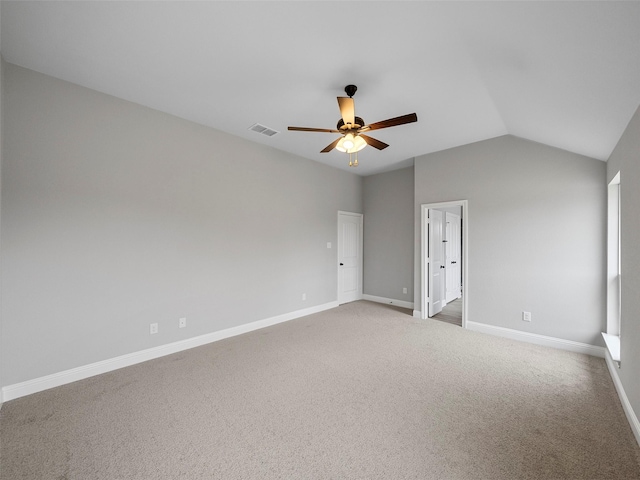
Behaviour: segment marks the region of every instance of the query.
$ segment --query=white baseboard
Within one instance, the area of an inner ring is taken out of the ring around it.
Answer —
[[[608,351],[606,351],[605,359],[615,387],[627,418],[633,433],[638,444],[640,445],[640,422],[631,405],[620,380],[618,370],[617,362],[613,360],[613,359]]]
[[[337,301],[324,304],[288,313],[215,332],[128,354],[34,379],[3,387],[0,393],[0,402],[4,402],[104,373],[189,349],[277,324],[337,307]]]
[[[410,309],[413,309],[415,303],[405,301],[376,296],[365,294],[363,294],[362,299],[379,303],[396,305],[397,306]]]
[[[467,329],[479,332],[511,339],[553,348],[605,358],[606,348],[578,342],[567,340],[536,334],[475,322],[467,321]]]
[[[413,317],[416,318],[421,319],[421,311],[415,310],[413,310]]]

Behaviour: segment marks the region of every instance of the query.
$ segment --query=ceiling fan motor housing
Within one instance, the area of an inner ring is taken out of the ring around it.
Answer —
[[[350,129],[344,128],[345,126],[344,120],[342,118],[338,121],[337,125],[337,129],[342,131],[346,131],[352,129],[356,129],[356,130],[364,126],[365,126],[364,120],[360,117],[355,116],[354,119],[354,123],[351,127]]]

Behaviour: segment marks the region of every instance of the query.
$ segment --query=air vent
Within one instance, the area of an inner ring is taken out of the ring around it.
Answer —
[[[248,129],[253,131],[270,137],[273,136],[279,132],[263,125],[257,123],[253,125]]]

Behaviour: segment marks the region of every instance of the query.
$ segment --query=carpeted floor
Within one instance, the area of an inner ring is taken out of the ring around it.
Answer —
[[[78,480],[157,479],[640,479],[640,451],[622,410],[604,360],[484,335],[440,322],[412,318],[408,310],[362,301],[8,402],[0,412],[0,480],[35,479]]]

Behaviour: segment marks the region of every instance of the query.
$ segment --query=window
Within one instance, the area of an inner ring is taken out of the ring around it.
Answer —
[[[603,333],[603,337],[613,360],[620,362],[621,306],[621,247],[620,185],[620,172],[618,172],[608,186],[607,243],[607,332]]]

